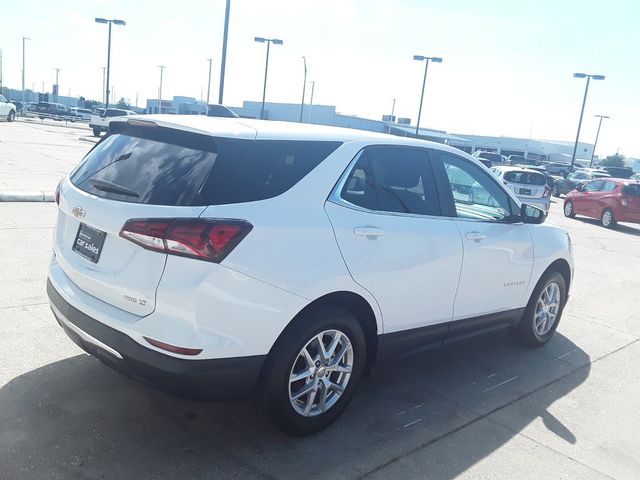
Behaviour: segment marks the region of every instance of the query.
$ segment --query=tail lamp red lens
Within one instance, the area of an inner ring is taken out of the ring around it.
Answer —
[[[251,224],[243,220],[225,219],[130,219],[124,226],[120,232],[120,236],[146,249],[179,256],[183,256],[218,263],[222,261],[242,240],[253,228]]]
[[[173,345],[153,339],[147,337],[143,337],[147,342],[157,348],[181,355],[194,356],[199,354],[204,350],[193,348],[181,347]]]

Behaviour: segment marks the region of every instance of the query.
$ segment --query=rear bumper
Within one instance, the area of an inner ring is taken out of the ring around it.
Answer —
[[[239,399],[249,397],[255,390],[266,355],[244,357],[202,360],[183,359],[165,355],[141,345],[125,334],[106,325],[92,318],[68,303],[48,280],[47,285],[47,292],[52,310],[58,322],[68,336],[85,351],[101,360],[105,364],[130,377],[141,381],[157,389],[186,399],[207,401]]]

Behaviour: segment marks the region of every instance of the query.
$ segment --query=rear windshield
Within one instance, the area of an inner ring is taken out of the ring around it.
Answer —
[[[502,157],[500,154],[489,152],[483,152],[479,154],[479,158],[483,158],[494,162],[502,162]]]
[[[546,185],[546,180],[543,174],[538,173],[534,172],[529,172],[509,171],[505,172],[503,177],[505,181],[513,183],[525,184],[532,185]]]
[[[82,190],[97,196],[128,202],[158,205],[193,206],[239,203],[266,199],[282,194],[298,182],[339,146],[340,142],[266,141],[215,138],[208,136],[158,127],[128,126],[121,130],[108,135],[88,154],[71,176],[72,183]]]

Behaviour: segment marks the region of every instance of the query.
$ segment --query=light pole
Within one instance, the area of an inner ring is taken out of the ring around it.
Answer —
[[[54,69],[56,72],[56,79],[55,86],[56,84],[55,100],[57,103],[59,92],[59,73],[61,69],[60,68],[56,68]]]
[[[307,71],[306,58],[307,57],[303,56],[302,57],[304,64],[304,75],[303,86],[302,97],[300,115],[300,123],[302,123],[303,119],[304,102],[305,96],[306,85]]]
[[[162,65],[157,67],[160,69],[160,75],[159,96],[159,102],[158,113],[163,113],[161,112],[162,100],[162,93],[163,73],[164,69],[168,67]]]
[[[311,85],[312,85],[311,92],[309,109],[308,122],[311,123],[312,117],[311,119],[312,114],[313,100],[314,96],[315,84],[317,82],[313,81],[310,81]]]
[[[22,99],[24,103],[26,101],[25,82],[25,46],[26,40],[30,40],[31,39],[27,37],[23,37],[22,60]]]
[[[581,127],[589,86],[591,79],[596,80],[604,80],[606,76],[602,75],[598,75],[581,73],[574,73],[573,76],[575,78],[587,78],[582,106],[581,110],[576,138],[572,156],[571,167],[572,172],[575,162],[579,139]]]
[[[269,39],[261,37],[254,37],[254,40],[259,43],[267,43],[266,57],[265,70],[263,91],[263,95],[261,109],[260,119],[264,119],[264,111],[266,92],[267,78],[270,47],[271,44],[278,45],[283,45],[283,41],[279,39]]]
[[[609,116],[601,115],[595,115],[595,117],[599,117],[599,122],[596,136],[594,144],[590,162],[590,169],[591,167],[592,169],[594,156],[598,140],[603,119],[607,119],[611,118]]]
[[[427,57],[419,55],[414,55],[413,59],[419,61],[425,61],[425,67],[422,87],[419,108],[418,116],[415,135],[418,139],[421,114],[421,109],[422,111],[424,92],[426,83],[427,73],[429,61],[433,61],[435,63],[440,63],[444,60],[439,57]]]
[[[110,64],[111,40],[111,28],[112,24],[124,26],[127,23],[123,20],[113,19],[95,18],[95,23],[108,24],[108,46],[107,59],[106,74],[105,109],[108,109],[109,105],[109,100]]]
[[[106,103],[105,98],[105,87],[106,71],[106,67],[101,67],[103,71],[103,77],[102,75],[103,81],[102,91],[103,95],[103,104],[105,104]]]
[[[223,103],[224,81],[225,74],[226,54],[227,50],[228,30],[229,22],[230,4],[230,0],[226,1],[225,17],[222,52],[221,59],[220,81],[219,84],[219,95],[218,102],[221,106]]]
[[[208,58],[210,59],[207,59],[209,63],[208,84],[206,101],[207,103],[206,111],[206,115],[208,115],[209,106],[210,98],[211,77],[212,65],[212,58]]]

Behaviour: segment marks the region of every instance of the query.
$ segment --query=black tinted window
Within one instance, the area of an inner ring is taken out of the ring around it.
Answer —
[[[198,196],[198,192],[217,157],[217,146],[211,137],[161,128],[137,127],[125,127],[121,132],[109,135],[94,148],[72,174],[71,180],[78,188],[95,195],[129,202],[162,205],[204,205]],[[129,190],[137,195],[124,194],[112,185]]]
[[[634,196],[640,196],[640,184],[630,184],[623,187],[623,193],[627,195]]]
[[[206,203],[211,205],[241,203],[272,198],[285,192],[297,183],[341,145],[341,142],[259,140],[255,141],[237,140],[220,143],[220,155],[214,166],[201,194]]]
[[[78,187],[92,194],[129,202],[179,206],[229,204],[261,200],[277,196],[293,186],[339,146],[339,142],[275,141],[259,141],[217,138],[157,127],[118,126],[112,124],[114,133],[110,134],[92,150],[72,175],[71,180]],[[113,185],[135,192],[138,197],[121,193]]]
[[[427,215],[440,215],[440,210],[435,185],[426,154],[424,150],[398,147],[369,147],[363,151],[342,189],[341,196],[350,203],[372,210]]]
[[[524,184],[533,185],[546,185],[546,180],[543,174],[531,172],[508,171],[504,173],[504,180],[508,182]]]

